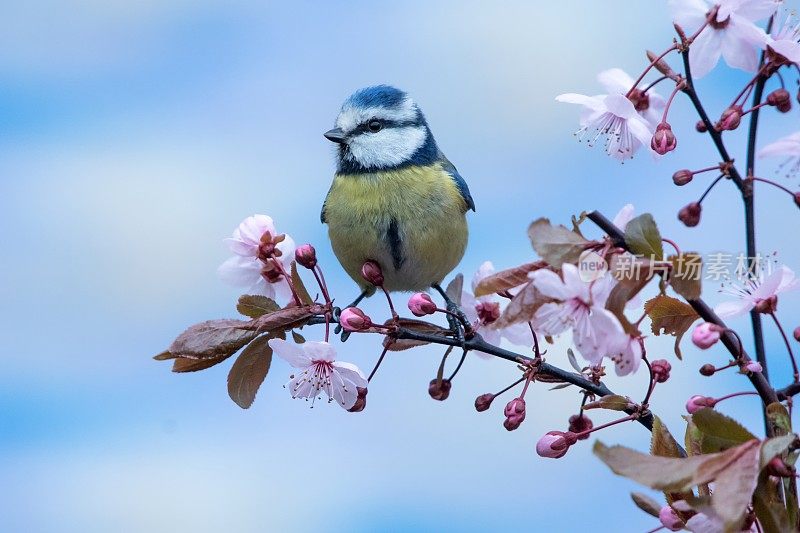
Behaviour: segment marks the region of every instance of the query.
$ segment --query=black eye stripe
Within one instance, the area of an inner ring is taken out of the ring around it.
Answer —
[[[354,131],[357,133],[371,132],[369,125],[373,122],[377,122],[381,123],[381,129],[406,127],[413,126],[419,126],[419,123],[412,121],[399,121],[384,119],[371,119],[358,125]]]

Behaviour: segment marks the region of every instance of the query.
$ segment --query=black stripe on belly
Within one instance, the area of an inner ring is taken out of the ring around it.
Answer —
[[[404,262],[404,258],[402,254],[402,245],[399,233],[399,228],[396,219],[392,218],[386,233],[386,238],[392,258],[395,270],[399,270]]]

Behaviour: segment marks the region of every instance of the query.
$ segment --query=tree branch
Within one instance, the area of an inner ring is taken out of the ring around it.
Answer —
[[[740,348],[736,337],[725,324],[703,300],[698,298],[694,300],[686,300],[704,321],[719,325],[725,329],[721,336],[721,340],[730,353],[736,358],[740,358]],[[623,232],[599,212],[593,211],[586,216],[599,227],[611,238],[615,245],[628,250]],[[752,383],[765,405],[779,401],[778,395],[761,373],[749,373],[747,377]],[[742,349],[741,358],[746,362],[751,360],[747,354]]]

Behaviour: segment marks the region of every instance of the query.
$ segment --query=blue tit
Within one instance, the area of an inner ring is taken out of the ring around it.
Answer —
[[[375,291],[360,275],[361,266],[368,260],[377,261],[383,272],[385,289],[389,291],[422,291],[432,287],[441,292],[440,282],[460,263],[468,240],[467,211],[476,209],[466,182],[438,147],[424,116],[417,104],[403,91],[385,84],[358,90],[345,101],[332,129],[323,136],[338,144],[336,173],[322,209],[321,220],[327,224],[333,251],[348,274],[363,290],[362,297]]]

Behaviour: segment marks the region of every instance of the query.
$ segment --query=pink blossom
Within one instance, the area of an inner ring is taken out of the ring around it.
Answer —
[[[791,176],[797,174],[800,169],[800,132],[795,132],[763,147],[758,153],[759,158],[778,156],[784,156],[785,160],[781,164],[781,168],[787,168],[787,174]]]
[[[665,107],[665,99],[652,88],[645,93],[638,89],[635,89],[629,98],[633,104],[638,114],[654,129],[660,121]],[[627,95],[630,90],[633,86],[635,80],[623,70],[618,68],[613,68],[600,72],[597,77],[598,82],[602,85],[607,94]]]
[[[527,346],[532,344],[532,337],[528,324],[520,323],[502,328],[493,327],[495,322],[500,316],[502,311],[500,299],[497,295],[492,294],[479,297],[474,297],[474,291],[480,282],[495,272],[492,262],[487,261],[482,264],[474,275],[471,283],[472,291],[462,291],[461,302],[464,313],[475,329],[489,344],[500,345],[503,338],[514,345]],[[480,352],[476,352],[480,357],[488,358],[492,357]]]
[[[624,376],[634,373],[638,370],[643,354],[642,341],[639,336],[632,336],[628,334],[616,336],[617,342],[612,344],[609,348],[608,356],[615,363],[615,371],[618,376]]]
[[[324,391],[329,402],[334,400],[346,409],[352,409],[359,397],[359,388],[366,389],[368,384],[366,377],[360,369],[353,364],[336,360],[336,351],[329,343],[308,341],[300,345],[280,339],[271,339],[268,344],[278,356],[300,371],[292,376],[287,384],[292,398],[318,399]]]
[[[755,275],[751,274],[742,285],[732,284],[723,291],[734,296],[735,300],[721,303],[715,307],[715,311],[720,317],[725,318],[737,316],[747,313],[761,303],[775,297],[780,293],[800,288],[800,280],[796,279],[794,272],[786,266],[781,266],[767,276],[762,269]]]
[[[577,437],[573,432],[550,431],[539,439],[536,446],[536,451],[539,456],[547,458],[559,458],[565,455],[571,446],[577,442]]]
[[[642,145],[649,146],[654,129],[636,110],[633,103],[623,94],[614,94],[594,96],[589,96],[573,93],[566,93],[556,97],[556,101],[581,105],[584,109],[580,119],[580,128],[576,134],[581,139],[588,136],[588,145],[593,147],[599,138],[603,140],[606,153],[616,159],[621,161],[632,158],[634,154]]]
[[[672,531],[678,531],[683,529],[684,525],[683,521],[678,516],[674,509],[668,505],[664,505],[659,512],[659,519],[664,527]]]
[[[782,24],[776,24],[772,32],[766,41],[766,45],[774,52],[778,54],[791,63],[800,63],[800,31],[800,22],[793,13],[789,13],[784,20]]]
[[[369,316],[368,316],[357,307],[351,307],[343,310],[340,315],[339,322],[345,331],[354,332],[364,331],[372,326],[372,322]]]
[[[692,342],[698,347],[705,350],[709,348],[718,342],[720,338],[722,329],[717,325],[712,323],[704,322],[694,328],[692,335]]]
[[[717,403],[715,399],[713,398],[700,395],[694,395],[687,401],[686,406],[687,413],[694,414],[703,408],[713,408]]]
[[[248,294],[261,294],[273,299],[277,296],[287,299],[291,296],[291,290],[285,278],[279,274],[273,262],[278,260],[287,272],[294,258],[294,242],[287,234],[282,241],[275,243],[272,252],[273,258],[265,258],[262,248],[263,241],[268,235],[271,242],[280,236],[275,228],[272,218],[265,215],[254,215],[244,220],[234,231],[231,238],[224,240],[235,255],[223,263],[218,269],[219,278],[231,285],[244,288]]]
[[[573,333],[573,342],[582,355],[593,365],[599,364],[604,356],[608,355],[612,350],[619,347],[624,334],[622,327],[614,315],[603,307],[616,280],[609,275],[591,282],[585,282],[581,279],[577,267],[571,264],[563,264],[561,276],[549,270],[542,269],[529,274],[536,288],[545,296],[552,298],[557,301],[542,305],[535,314],[532,323],[535,329],[545,335],[557,335],[571,328]]]
[[[729,66],[751,72],[756,70],[759,60],[759,50],[764,46],[767,39],[765,32],[753,23],[771,16],[781,3],[775,0],[669,0],[674,22],[680,25],[687,34],[692,34],[704,24],[709,13],[718,5],[718,10],[711,23],[703,30],[690,47],[690,61],[693,75],[698,78],[705,76],[716,66],[721,56]]]

